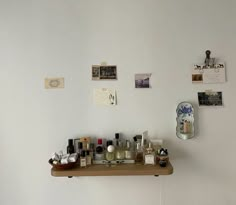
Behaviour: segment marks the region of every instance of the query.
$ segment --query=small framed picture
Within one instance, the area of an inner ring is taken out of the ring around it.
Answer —
[[[212,91],[208,92],[198,92],[198,98],[199,106],[223,106],[222,97],[222,92],[215,92]]]
[[[117,80],[117,67],[114,65],[107,65],[103,66],[99,65],[93,65],[92,68],[92,80]]]
[[[150,81],[151,73],[146,73],[142,74],[135,74],[135,88],[148,88],[152,87],[150,85]]]

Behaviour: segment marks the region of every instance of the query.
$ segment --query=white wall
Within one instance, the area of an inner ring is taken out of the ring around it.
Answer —
[[[33,0],[0,0],[0,7],[0,152],[1,156],[0,181],[0,205],[86,204],[91,205],[122,204],[190,205],[236,205],[235,151],[236,141],[234,130],[236,111],[235,107],[236,45],[235,36],[236,30],[235,17],[236,1],[230,0],[182,0],[176,1],[172,0],[119,0],[76,0]],[[174,175],[156,178],[152,176],[134,177],[104,177],[56,178],[50,176],[50,167],[47,161],[52,152],[65,148],[68,138],[86,135],[112,138],[115,132],[121,132],[129,137],[148,129],[151,136],[156,136],[164,139],[171,154],[171,160],[174,167]],[[192,85],[190,76],[192,64],[203,62],[205,49],[210,49],[213,56],[226,62],[227,70],[227,82],[223,84],[205,85]],[[187,141],[180,141],[175,134],[176,118],[175,108],[180,101],[190,101],[195,105],[196,117],[197,137]],[[91,81],[91,64],[100,64],[103,60],[118,66],[118,81],[100,82]],[[118,97],[118,104],[115,108],[94,106],[92,100],[92,89],[101,87],[116,88]],[[223,92],[224,108],[216,108],[199,109],[197,105],[197,92],[211,89]],[[152,89],[142,90],[134,89],[134,73],[152,72]],[[44,77],[65,77],[65,90],[44,90]]]

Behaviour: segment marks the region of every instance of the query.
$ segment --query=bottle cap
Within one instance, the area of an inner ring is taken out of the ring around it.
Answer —
[[[107,148],[107,151],[110,152],[114,152],[115,151],[115,147],[113,145],[109,145]]]
[[[89,149],[88,151],[87,149],[86,154],[89,155],[90,153]]]
[[[119,139],[119,133],[115,133],[115,139]]]
[[[112,140],[108,140],[107,143],[107,148],[109,145],[113,145],[113,144]]]
[[[136,143],[137,141],[137,137],[135,135],[133,138]]]
[[[73,139],[68,139],[68,143],[69,145],[73,145]]]
[[[102,144],[102,139],[100,137],[98,140],[98,144],[102,145],[100,144]]]

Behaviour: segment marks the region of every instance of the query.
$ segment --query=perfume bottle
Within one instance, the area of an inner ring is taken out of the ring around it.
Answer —
[[[80,157],[80,166],[81,168],[85,168],[87,164],[86,163],[86,155],[85,150],[83,150]]]
[[[149,148],[146,148],[144,155],[144,163],[147,164],[155,165],[156,163],[156,158],[154,150],[153,150],[151,142],[149,142],[148,147]]]
[[[88,150],[86,150],[86,165],[89,166],[92,164],[92,159],[90,153],[90,151]]]
[[[135,163],[138,164],[143,164],[143,152],[141,146],[142,145],[138,142],[137,144],[135,156]]]
[[[120,139],[120,134],[119,133],[115,133],[114,146],[117,147],[118,147],[118,143]]]
[[[108,140],[107,143],[107,149],[106,156],[106,160],[111,161],[115,159],[115,147],[113,146],[113,142],[110,140]]]
[[[94,143],[90,143],[90,155],[93,161],[94,158],[95,160],[95,148]]]
[[[115,151],[116,155],[116,158],[117,160],[121,160],[125,158],[125,152],[123,146],[123,144],[121,140],[118,141],[118,146],[116,148],[116,153]]]
[[[99,138],[97,144],[95,156],[96,161],[97,160],[104,160],[104,150],[102,140],[103,139]]]
[[[131,142],[128,140],[126,140],[125,152],[124,150],[125,154],[125,159],[133,159],[133,154],[131,146]]]
[[[68,139],[67,153],[67,154],[71,154],[75,152],[74,151],[73,139]]]
[[[80,142],[78,144],[78,152],[79,156],[80,156],[83,150],[83,144],[84,143]]]

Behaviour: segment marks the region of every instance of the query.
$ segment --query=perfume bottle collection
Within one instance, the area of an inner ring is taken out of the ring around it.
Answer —
[[[137,135],[133,138],[133,142],[127,139],[122,139],[120,133],[115,133],[115,137],[113,140],[100,138],[93,140],[89,137],[84,137],[77,139],[68,139],[67,154],[59,153],[54,153],[51,159],[52,159],[54,164],[60,163],[64,163],[77,162],[80,167],[84,168],[93,164],[104,164],[108,165],[115,164],[129,164],[136,163],[134,164],[154,165],[158,164],[162,167],[165,167],[168,162],[168,154],[167,149],[162,148],[160,144],[150,140],[145,140],[142,135]]]

